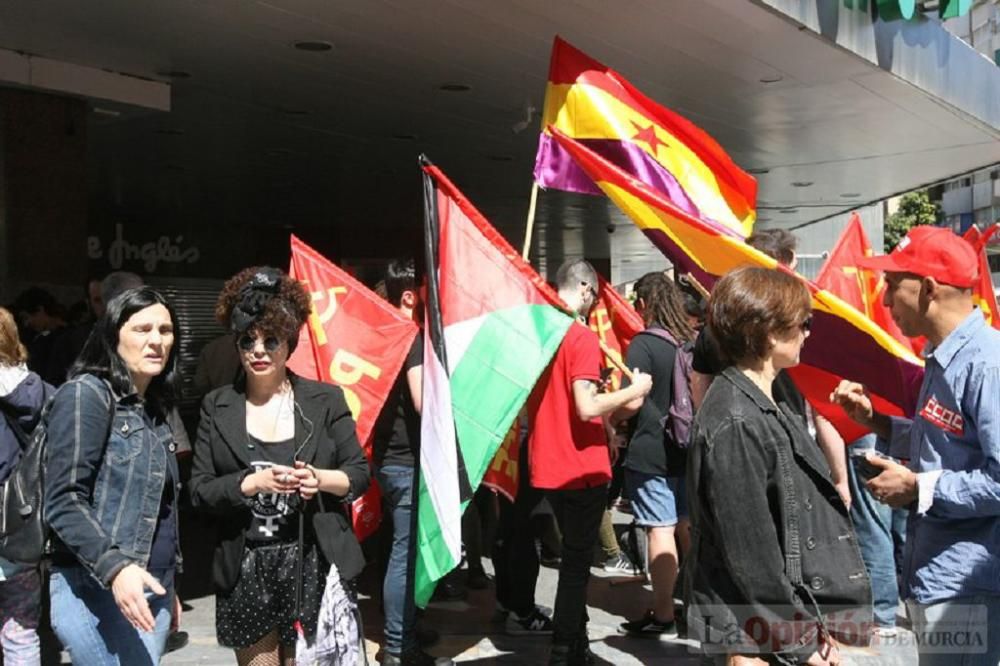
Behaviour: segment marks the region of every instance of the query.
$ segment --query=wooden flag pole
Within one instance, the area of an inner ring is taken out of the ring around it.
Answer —
[[[533,228],[535,217],[537,200],[539,188],[538,183],[534,181],[531,192],[529,207],[527,218],[526,231],[522,254],[522,258],[527,261],[530,251]]]
[[[710,292],[690,273],[685,273],[683,276],[684,280],[701,295],[704,299],[708,300],[710,296]]]
[[[600,347],[606,358],[631,381],[633,380],[633,374],[627,367],[613,352],[606,344],[603,340],[599,340]]]

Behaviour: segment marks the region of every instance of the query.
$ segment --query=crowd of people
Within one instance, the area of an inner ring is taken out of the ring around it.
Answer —
[[[787,370],[798,365],[812,325],[811,296],[795,269],[795,238],[784,231],[759,231],[747,241],[785,267],[736,269],[717,281],[706,303],[687,293],[665,272],[648,273],[634,284],[634,305],[646,326],[625,351],[627,376],[616,391],[608,385],[600,339],[585,323],[598,298],[598,274],[586,260],[567,261],[555,274],[555,287],[567,310],[577,317],[520,415],[519,488],[513,500],[480,487],[463,523],[468,588],[489,586],[481,556],[492,558],[497,614],[512,635],[551,636],[550,665],[594,663],[588,635],[588,583],[594,564],[614,573],[646,572],[653,593],[619,629],[635,637],[689,637],[717,664],[839,664],[842,644],[861,645],[893,637],[901,597],[924,664],[999,664],[1000,654],[1000,332],[988,325],[972,296],[978,262],[972,247],[946,229],[916,227],[892,253],[862,262],[886,276],[885,304],[905,335],[925,338],[926,369],[914,415],[882,415],[862,385],[844,380],[828,398],[872,434],[850,443],[804,400]],[[278,269],[254,266],[227,280],[214,312],[228,333],[205,348],[194,384],[206,393],[192,444],[178,415],[180,325],[168,299],[130,273],[87,282],[87,308],[72,316],[42,289],[28,289],[0,317],[0,482],[11,476],[28,448],[44,440],[43,517],[52,538],[44,565],[12,558],[0,540],[0,643],[5,664],[38,664],[42,595],[47,592],[51,627],[75,664],[158,664],[181,615],[175,580],[181,569],[180,499],[185,492],[194,511],[218,518],[210,573],[216,596],[216,636],[241,665],[292,664],[308,650],[332,663],[357,664],[365,648],[354,583],[367,564],[344,507],[376,480],[381,488],[385,525],[377,554],[384,628],[381,664],[444,664],[428,652],[438,633],[422,624],[413,598],[422,387],[423,339],[416,337],[374,428],[372,459],[366,462],[342,389],[296,376],[286,366],[311,310],[304,286]],[[424,301],[421,279],[412,259],[391,261],[378,291],[404,316],[421,324]],[[608,507],[626,506],[643,538],[624,553],[615,537]],[[553,609],[536,603],[540,559],[559,567]],[[190,480],[183,478],[177,455],[194,452]],[[539,530],[533,519],[544,504],[556,519]],[[460,594],[450,576],[439,584],[439,595]]]

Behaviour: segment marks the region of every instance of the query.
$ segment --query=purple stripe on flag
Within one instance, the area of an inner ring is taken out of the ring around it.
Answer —
[[[651,187],[665,194],[677,206],[695,217],[701,217],[698,208],[689,198],[680,184],[663,166],[635,144],[625,141],[605,139],[581,139],[580,143]],[[534,172],[535,181],[544,188],[551,188],[586,194],[601,195],[600,189],[550,134],[541,133]]]
[[[881,346],[876,340],[844,318],[823,311],[814,311],[811,333],[802,350],[802,363],[863,384],[875,393],[882,396],[897,396],[904,401],[899,405],[907,415],[914,412],[924,368],[898,357]],[[719,277],[705,271],[663,231],[656,229],[644,229],[644,235],[673,263],[677,274],[691,273],[706,289],[711,290]],[[896,372],[886,372],[888,367],[896,368]],[[852,350],[845,355],[844,349]],[[748,261],[746,265],[754,265]]]

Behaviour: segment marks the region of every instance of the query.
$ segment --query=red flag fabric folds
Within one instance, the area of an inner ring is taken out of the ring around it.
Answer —
[[[357,434],[370,461],[371,455],[371,435],[375,421],[393,385],[418,330],[416,324],[405,317],[383,299],[293,235],[291,239],[291,276],[305,283],[313,302],[313,309],[307,326],[301,331],[299,343],[287,366],[300,376],[338,385],[342,388],[357,425]],[[377,486],[373,483],[370,490],[352,505],[355,531],[359,539],[364,539],[377,529],[380,515]]]

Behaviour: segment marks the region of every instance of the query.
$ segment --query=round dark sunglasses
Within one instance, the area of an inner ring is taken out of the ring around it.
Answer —
[[[240,350],[244,352],[251,352],[255,347],[257,339],[258,338],[245,334],[238,338],[237,343]],[[280,347],[281,342],[276,336],[267,336],[263,341],[265,352],[272,353]]]

